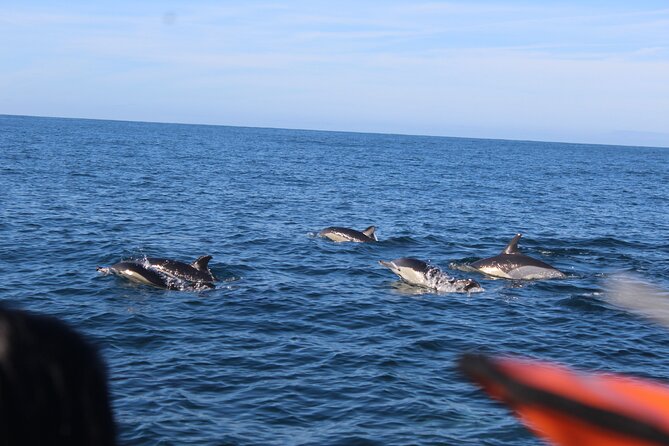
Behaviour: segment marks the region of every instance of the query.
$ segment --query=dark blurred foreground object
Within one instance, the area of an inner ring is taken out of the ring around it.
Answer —
[[[53,318],[0,307],[0,445],[116,445],[114,424],[107,384],[106,369],[97,352],[83,337],[63,323]]]
[[[610,374],[588,374],[577,372],[562,366],[537,361],[481,355],[468,354],[462,356],[459,363],[461,370],[471,379],[479,384],[493,397],[511,406],[524,423],[538,435],[557,445],[655,446],[669,444],[669,386],[649,380]]]

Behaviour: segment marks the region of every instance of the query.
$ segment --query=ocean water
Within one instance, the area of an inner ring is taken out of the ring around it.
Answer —
[[[628,373],[669,382],[669,331],[606,302],[604,289],[610,276],[624,271],[669,290],[669,149],[186,125],[0,116],[0,299],[7,305],[60,317],[88,336],[100,349],[108,365],[121,444],[128,445],[536,445],[541,444],[503,407],[490,400],[456,370],[455,361],[464,352],[513,354],[560,362],[579,369]],[[155,256],[190,261],[203,254],[213,255],[212,271],[222,279],[214,290],[199,292],[163,291],[96,273],[96,267],[132,257]],[[513,282],[462,271],[460,265],[499,253],[516,232],[523,232],[520,249],[568,273],[565,280]],[[434,293],[404,285],[377,262],[406,256],[428,260],[453,276],[478,280],[486,290],[476,294]],[[376,244],[336,244],[315,236],[321,228],[334,225],[362,229],[373,224],[378,227]]]

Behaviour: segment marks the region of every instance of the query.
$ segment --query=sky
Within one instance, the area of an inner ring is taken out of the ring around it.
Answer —
[[[11,1],[0,1],[0,114],[6,114],[307,129],[654,146],[669,147],[669,1],[444,1],[215,1]]]

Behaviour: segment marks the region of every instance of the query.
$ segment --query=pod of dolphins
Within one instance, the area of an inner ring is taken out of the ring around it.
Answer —
[[[500,254],[474,262],[468,267],[492,277],[516,280],[534,280],[560,278],[566,278],[565,274],[544,262],[522,254],[517,246],[522,235],[517,233]],[[435,289],[439,291],[458,292],[479,292],[484,290],[476,281],[470,279],[455,279],[445,274],[439,268],[419,259],[405,257],[387,261],[378,262],[396,274],[405,282],[412,285]],[[329,227],[322,230],[318,235],[336,242],[373,242],[378,240],[375,234],[375,227],[371,226],[363,231],[339,227]]]
[[[113,274],[138,283],[166,289],[185,290],[201,290],[215,287],[216,278],[207,265],[213,256],[205,255],[189,264],[171,259],[146,257],[141,259],[124,260],[108,267],[98,267],[97,270],[103,274]],[[516,280],[531,280],[561,278],[566,277],[564,273],[541,261],[522,254],[517,246],[522,234],[517,234],[500,254],[474,262],[469,265],[471,269],[492,277]],[[378,262],[383,266],[389,269],[407,283],[414,286],[429,288],[442,292],[453,292],[470,293],[483,291],[481,285],[473,279],[457,279],[446,274],[441,269],[422,260],[407,257]],[[361,231],[343,227],[328,227],[319,232],[319,236],[338,243],[343,242],[369,243],[378,241],[375,226],[371,226]]]
[[[557,364],[528,359],[478,354],[465,354],[460,356],[459,367],[462,373],[478,384],[493,397],[511,406],[515,414],[537,435],[559,446],[602,445],[658,445],[669,444],[669,386],[650,380],[622,375],[579,372]],[[206,255],[199,258],[190,264],[170,259],[148,257],[140,259],[122,261],[108,267],[97,267],[102,274],[113,274],[138,283],[168,289],[193,290],[213,288],[216,279],[207,265],[213,256]],[[515,280],[533,280],[565,278],[565,274],[544,262],[521,253],[518,246],[522,234],[517,234],[499,254],[469,264],[470,269],[491,277]],[[404,257],[378,263],[411,285],[446,292],[480,292],[484,289],[474,279],[457,279],[446,274],[439,268],[419,259]],[[628,286],[613,290],[614,304],[636,311],[669,327],[669,303],[660,309],[656,292]],[[328,227],[319,232],[319,236],[337,242],[376,243],[375,227],[371,226],[362,231],[340,227]]]

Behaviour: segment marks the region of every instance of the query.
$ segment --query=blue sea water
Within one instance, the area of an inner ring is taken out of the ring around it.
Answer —
[[[100,349],[108,365],[121,445],[246,445],[541,445],[504,407],[490,400],[456,370],[455,360],[464,352],[515,354],[560,362],[579,369],[627,373],[669,381],[669,331],[607,303],[604,290],[608,277],[626,271],[669,290],[669,149],[127,122],[0,116],[0,299],[7,305],[60,317],[88,336]],[[211,292],[185,292],[156,289],[97,274],[96,267],[132,257],[155,256],[190,261],[205,253],[215,256],[209,265],[221,280]],[[516,232],[522,232],[521,250],[568,273],[567,280],[512,282],[460,271],[457,266],[499,253]],[[402,284],[377,262],[406,256],[428,260],[454,276],[476,278],[486,292],[469,295],[425,292]],[[315,236],[320,229],[334,225],[361,229],[376,224],[379,244],[336,244]]]

